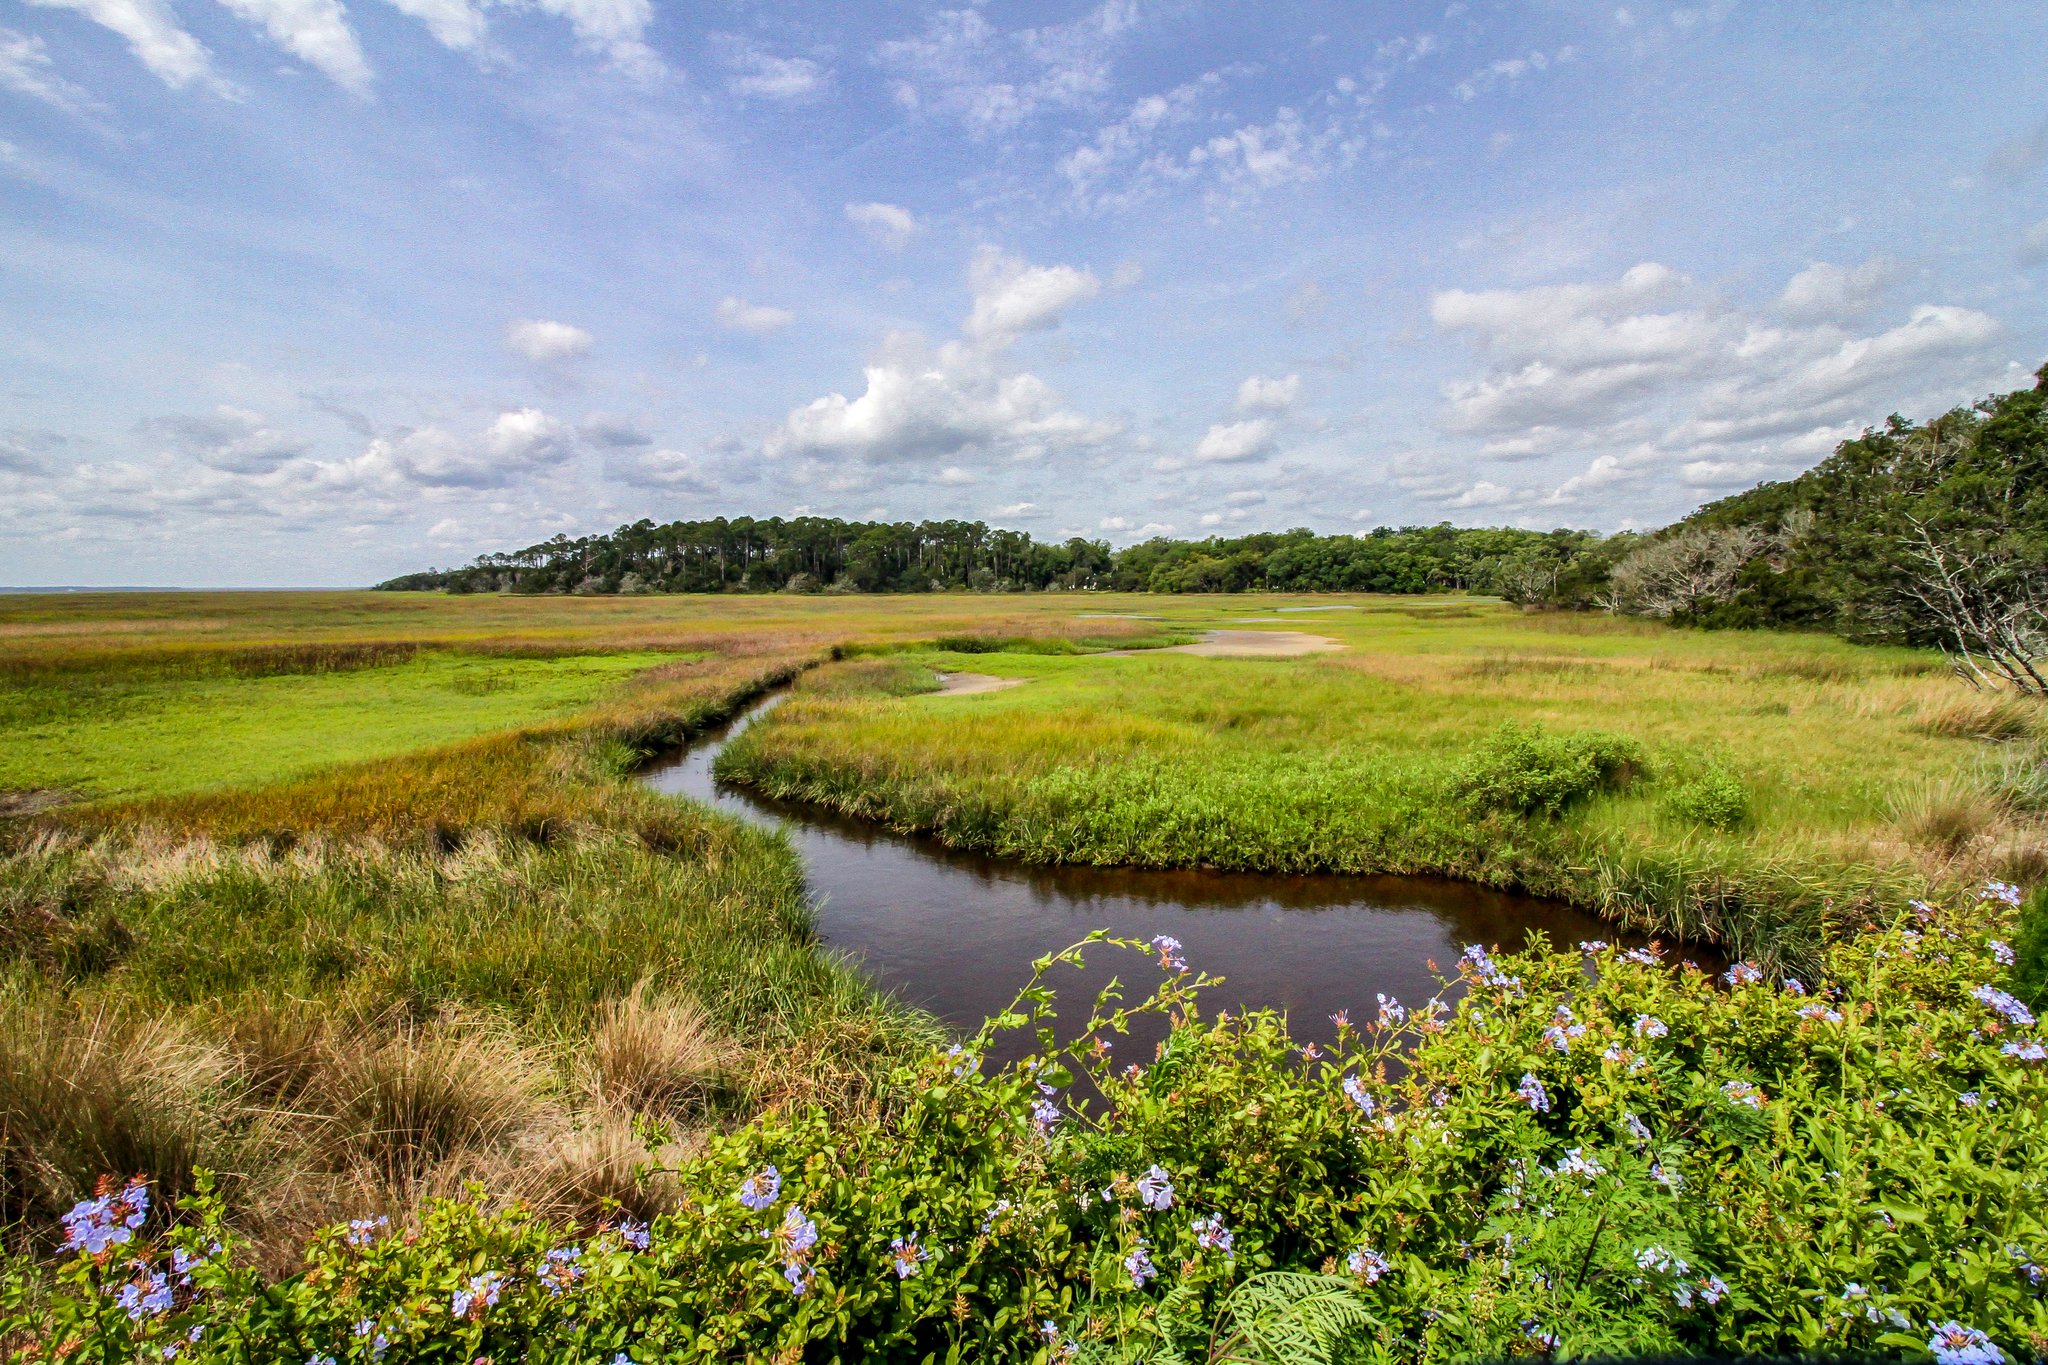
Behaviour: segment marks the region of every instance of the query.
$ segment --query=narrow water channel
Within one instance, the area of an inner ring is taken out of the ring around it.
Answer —
[[[1429,961],[1448,970],[1467,943],[1519,948],[1533,929],[1559,944],[1618,936],[1598,917],[1559,903],[1439,879],[1020,865],[963,852],[808,806],[774,801],[713,780],[712,765],[724,744],[782,700],[777,693],[645,770],[642,779],[657,790],[691,797],[760,824],[783,828],[804,861],[826,947],[858,961],[880,987],[966,1031],[1009,1004],[1029,975],[1031,961],[1101,928],[1141,940],[1166,934],[1181,940],[1188,963],[1227,980],[1205,999],[1205,1009],[1245,1005],[1286,1009],[1296,1038],[1328,1041],[1330,1015],[1342,1009],[1361,1021],[1373,1017],[1377,992],[1419,1003],[1438,989]],[[1148,986],[1155,976],[1133,955],[1115,955],[1114,968],[1127,980]],[[1082,982],[1063,982],[1065,999],[1107,976],[1093,971]]]

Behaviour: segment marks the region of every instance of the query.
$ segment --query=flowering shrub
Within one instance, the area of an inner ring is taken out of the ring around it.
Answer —
[[[1642,950],[1587,943],[1579,952],[1467,952],[1435,1001],[1383,1001],[1372,1023],[1339,1019],[1333,1047],[1299,1046],[1275,1013],[1202,1014],[1203,977],[1173,945],[1092,939],[1042,962],[1017,1004],[970,1041],[900,1072],[887,1118],[837,1126],[818,1113],[769,1113],[673,1171],[685,1197],[653,1222],[569,1228],[474,1198],[428,1204],[408,1229],[361,1221],[320,1234],[296,1273],[268,1280],[247,1266],[208,1183],[167,1223],[139,1187],[110,1185],[78,1207],[63,1258],[39,1280],[11,1283],[12,1339],[27,1360],[655,1362],[709,1359],[1210,1360],[1223,1351],[1302,1359],[1444,1360],[1666,1353],[1874,1352],[1973,1365],[2038,1358],[2048,1345],[2048,1048],[2006,973],[2012,908],[1995,898],[1948,912],[1923,906],[1828,949],[1824,972],[1795,984],[1737,965],[1724,981]],[[1054,1036],[1053,983],[1083,953],[1128,948],[1153,957],[1159,985],[1131,1004],[1112,986],[1076,1037]],[[1038,1049],[1006,1069],[977,1066],[999,1030],[1032,1030]],[[1136,1016],[1168,1019],[1166,1042],[1135,1063],[1116,1054]]]

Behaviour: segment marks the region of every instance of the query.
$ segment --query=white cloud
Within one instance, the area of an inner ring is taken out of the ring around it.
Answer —
[[[847,219],[858,227],[873,241],[891,250],[902,250],[917,232],[919,225],[910,210],[893,204],[879,202],[847,203],[844,211]]]
[[[877,462],[937,459],[976,449],[1003,449],[1020,458],[1031,458],[1049,451],[1098,445],[1116,433],[1113,425],[1091,421],[1062,408],[1054,391],[1035,375],[1010,371],[1001,362],[1001,349],[955,341],[931,351],[915,334],[899,333],[886,339],[883,354],[864,368],[865,390],[856,398],[832,392],[792,412],[769,442],[770,453],[852,457]]]
[[[514,352],[536,362],[547,363],[569,359],[589,353],[595,343],[592,334],[581,328],[553,320],[518,320],[507,325],[504,338],[505,345]]]
[[[1093,207],[1122,207],[1136,203],[1161,176],[1176,178],[1172,159],[1147,158],[1147,153],[1167,128],[1196,119],[1203,101],[1223,87],[1223,73],[1212,71],[1162,94],[1152,94],[1137,100],[1123,118],[1100,128],[1090,142],[1071,151],[1056,164],[1077,203]],[[1121,189],[1108,189],[1112,176],[1125,176]]]
[[[212,73],[210,52],[179,25],[164,0],[27,0],[31,5],[72,10],[125,38],[135,58],[172,88],[182,88],[197,81],[223,96],[233,96],[233,88]]]
[[[1860,318],[1881,305],[1884,293],[1899,275],[1896,265],[1882,258],[1875,258],[1851,269],[1825,262],[1817,262],[1792,277],[1778,300],[1777,312],[1793,322],[1843,321]]]
[[[1093,272],[1065,265],[1035,266],[992,247],[983,247],[975,256],[969,275],[975,291],[973,309],[965,328],[970,337],[1002,341],[1026,332],[1057,327],[1066,309],[1096,296],[1102,287]]]
[[[564,463],[576,453],[573,430],[536,408],[525,408],[504,412],[475,437],[461,437],[438,427],[429,426],[373,439],[361,455],[343,463],[319,466],[326,482],[391,487],[409,485],[476,489],[500,487]]]
[[[730,329],[759,336],[770,334],[790,325],[794,320],[793,312],[779,307],[751,304],[735,296],[727,296],[718,303],[715,312],[720,324]]]
[[[73,113],[83,113],[100,107],[85,90],[57,73],[41,38],[0,27],[0,87]]]
[[[655,16],[651,0],[536,0],[540,9],[567,21],[584,49],[604,54],[616,70],[635,79],[651,81],[662,75],[666,68],[657,54],[644,41],[644,32]]]
[[[250,473],[266,472],[306,454],[311,443],[273,431],[261,414],[222,404],[209,416],[168,416],[145,424],[146,429],[169,436],[183,452],[213,468],[231,472]]]
[[[978,481],[976,476],[966,469],[956,466],[950,466],[941,470],[935,478],[938,483],[950,486],[962,486],[972,484]]]
[[[830,72],[810,58],[775,56],[742,39],[726,38],[719,43],[728,73],[727,88],[736,95],[785,102],[798,102],[808,100],[824,92],[830,83]]]
[[[1886,411],[1933,411],[1980,392],[2002,371],[2003,326],[1984,312],[1955,305],[1922,304],[1889,329],[1852,330],[1847,321],[1878,306],[1894,275],[1882,261],[1848,269],[1822,264],[1801,272],[1768,304],[1750,309],[1713,297],[1662,264],[1642,263],[1611,282],[1485,291],[1444,290],[1431,301],[1438,327],[1465,334],[1488,363],[1483,372],[1447,383],[1440,425],[1448,431],[1480,437],[1479,456],[1501,461],[1547,461],[1568,455],[1590,462],[1541,500],[1571,503],[1638,475],[1662,473],[1658,487],[1725,487],[1797,471]],[[1416,495],[1464,508],[1496,505],[1509,491],[1486,481],[1467,486],[1402,480]]]
[[[607,452],[604,468],[609,476],[630,484],[701,496],[715,495],[720,488],[712,471],[699,459],[685,452],[664,448],[622,450]]]
[[[1212,425],[1198,444],[1195,454],[1197,460],[1208,463],[1231,463],[1259,459],[1271,451],[1275,424],[1269,419],[1260,418]]]
[[[468,0],[386,0],[396,9],[426,26],[435,39],[451,50],[472,52],[483,48],[487,35],[487,22],[481,6]]]
[[[1226,504],[1236,507],[1256,506],[1267,502],[1267,495],[1261,490],[1240,490],[1227,495],[1225,499]]]
[[[826,458],[848,456],[875,463],[940,459],[967,451],[1002,451],[1019,460],[1098,446],[1118,433],[1116,424],[1091,420],[1063,408],[1052,388],[1034,374],[1017,370],[1007,356],[1019,334],[1057,326],[1066,309],[1097,294],[1101,287],[1092,273],[1064,265],[1037,266],[986,247],[977,253],[968,271],[975,298],[961,338],[933,348],[914,331],[885,336],[881,353],[864,368],[865,389],[857,398],[833,392],[791,412],[767,443],[768,452]]]
[[[1300,379],[1298,374],[1290,374],[1281,378],[1250,376],[1241,383],[1237,392],[1236,403],[1239,411],[1283,413],[1292,408],[1299,395]]]
[[[427,533],[430,538],[441,540],[459,539],[466,534],[464,526],[454,518],[445,518],[436,522],[429,528]]]
[[[368,96],[373,75],[338,0],[220,0],[221,4],[251,23],[260,25],[274,43],[326,75],[337,84],[359,96]]]
[[[1002,32],[977,8],[940,9],[931,15],[921,35],[879,43],[875,58],[895,74],[894,91],[898,103],[907,109],[937,111],[959,118],[975,137],[1004,133],[1043,111],[1078,107],[1097,99],[1111,85],[1111,54],[1121,36],[1137,24],[1137,0],[1107,0],[1069,23]]]
[[[1041,519],[1048,515],[1047,509],[1036,503],[1026,501],[1004,505],[993,510],[989,515],[994,517],[1017,520],[1032,520]]]
[[[1552,53],[1534,50],[1525,55],[1497,60],[1480,69],[1455,86],[1452,93],[1461,101],[1471,101],[1481,94],[1502,86],[1512,87],[1528,74],[1544,72],[1554,65],[1566,64],[1576,59],[1579,51],[1568,44]]]

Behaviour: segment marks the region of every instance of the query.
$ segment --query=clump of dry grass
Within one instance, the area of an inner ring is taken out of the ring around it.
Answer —
[[[607,1004],[590,1036],[587,1053],[587,1085],[599,1103],[627,1111],[674,1117],[702,1115],[725,1082],[730,1067],[729,1046],[717,1037],[703,1009],[688,999],[656,996],[645,981],[632,993]]]
[[[0,1224],[51,1221],[103,1175],[144,1175],[167,1194],[189,1188],[194,1166],[233,1170],[240,1144],[233,1126],[235,1067],[228,1051],[173,1019],[135,1014],[111,1007],[73,1012],[20,992],[0,1001]]]
[[[2039,703],[2011,693],[1957,691],[1921,708],[1913,723],[1913,728],[1929,735],[2000,742],[2021,739],[2035,733],[2041,714]]]
[[[1954,776],[1932,779],[1894,792],[1889,803],[1890,820],[1914,846],[1951,858],[1982,838],[1999,831],[2003,824],[2006,809],[1995,793],[1975,778]]]

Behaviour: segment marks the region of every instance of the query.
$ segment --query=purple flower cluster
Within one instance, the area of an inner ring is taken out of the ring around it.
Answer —
[[[1752,1083],[1741,1080],[1731,1080],[1723,1083],[1722,1088],[1724,1094],[1731,1102],[1755,1109],[1761,1109],[1764,1099],[1763,1093]]]
[[[172,1306],[174,1292],[166,1275],[159,1271],[144,1268],[117,1292],[116,1301],[132,1320],[137,1321],[167,1312]]]
[[[1980,899],[1993,900],[2007,905],[2016,907],[2021,903],[2022,893],[2016,885],[1998,880],[1988,881],[1983,889],[1979,894]]]
[[[545,1285],[552,1296],[559,1296],[573,1290],[583,1276],[580,1247],[555,1248],[546,1253],[537,1272],[537,1279]]]
[[[497,1304],[503,1287],[503,1276],[501,1272],[493,1270],[483,1272],[471,1278],[465,1288],[455,1291],[451,1299],[451,1313],[458,1318],[481,1318],[487,1309]]]
[[[1361,1077],[1354,1075],[1346,1078],[1342,1084],[1343,1093],[1352,1100],[1366,1117],[1371,1118],[1377,1109],[1377,1103],[1374,1097],[1367,1091],[1365,1083]]]
[[[1133,1249],[1123,1262],[1136,1288],[1142,1289],[1148,1281],[1156,1276],[1158,1272],[1149,1255],[1148,1243],[1143,1239],[1139,1239]]]
[[[1166,935],[1159,935],[1151,939],[1151,946],[1158,955],[1161,966],[1169,970],[1184,971],[1188,968],[1181,954],[1183,946],[1179,939]]]
[[[777,1228],[766,1231],[762,1234],[774,1241],[785,1262],[783,1272],[793,1294],[800,1295],[807,1291],[813,1277],[809,1260],[819,1236],[816,1224],[806,1216],[800,1206],[792,1205],[786,1211],[783,1222]]]
[[[1532,1073],[1525,1073],[1517,1087],[1517,1094],[1527,1102],[1533,1111],[1540,1113],[1550,1112],[1551,1102],[1547,1092],[1538,1078]]]
[[[1368,1285],[1376,1283],[1391,1271],[1391,1265],[1381,1254],[1371,1247],[1362,1246],[1347,1254],[1346,1265],[1352,1274],[1359,1277]]]
[[[777,1201],[781,1185],[781,1177],[778,1169],[772,1164],[760,1171],[744,1179],[740,1185],[739,1198],[744,1206],[755,1211],[765,1210]]]
[[[932,1253],[918,1243],[917,1234],[913,1232],[909,1236],[892,1239],[891,1247],[894,1269],[900,1280],[906,1280],[918,1274],[923,1264],[932,1258]]]
[[[150,1201],[147,1184],[138,1176],[118,1190],[103,1192],[93,1199],[79,1202],[60,1219],[66,1231],[65,1249],[96,1256],[112,1246],[127,1244],[147,1218]]]
[[[1174,1189],[1167,1171],[1155,1164],[1136,1181],[1136,1189],[1142,1203],[1152,1211],[1164,1211],[1170,1208],[1174,1201]]]
[[[2038,1041],[2029,1040],[2022,1042],[2008,1042],[2001,1048],[2002,1053],[2018,1060],[2032,1062],[2048,1060],[2048,1048]]]
[[[1463,952],[1461,960],[1483,984],[1503,989],[1512,988],[1520,984],[1520,979],[1509,975],[1499,968],[1482,944],[1467,945]]]
[[[1984,1332],[1952,1320],[1935,1327],[1927,1345],[1937,1365],[2004,1365],[2007,1356]]]
[[[1724,980],[1731,986],[1738,986],[1760,982],[1763,978],[1763,972],[1753,963],[1743,960],[1733,964],[1724,975]]]
[[[2012,1023],[2022,1027],[2032,1026],[2036,1021],[2032,1012],[2025,1004],[2006,992],[1986,984],[1975,987],[1970,993],[1972,997]]]
[[[622,1243],[636,1251],[647,1251],[651,1244],[651,1230],[649,1224],[628,1219],[621,1222],[616,1230]]]
[[[1233,1254],[1234,1236],[1218,1216],[1196,1217],[1190,1226],[1195,1235],[1198,1246],[1207,1249],[1221,1250],[1227,1255]]]
[[[1632,1029],[1635,1036],[1641,1038],[1662,1038],[1668,1035],[1668,1026],[1656,1017],[1645,1014],[1638,1014],[1633,1022]]]
[[[375,1218],[350,1220],[345,1238],[347,1244],[354,1247],[364,1247],[376,1242],[388,1226],[388,1217],[381,1215]]]

